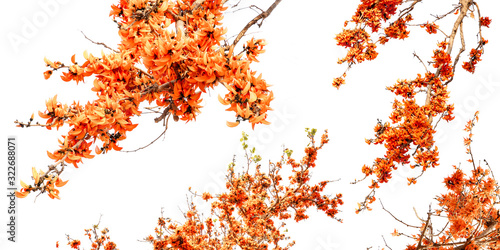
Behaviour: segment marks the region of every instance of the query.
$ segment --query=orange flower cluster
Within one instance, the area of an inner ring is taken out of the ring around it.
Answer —
[[[69,105],[59,103],[56,96],[46,102],[47,110],[38,113],[40,117],[47,120],[43,126],[49,129],[69,125],[70,131],[60,141],[60,149],[47,154],[57,163],[50,167],[46,177],[53,172],[59,175],[65,163],[73,164],[77,168],[84,158],[93,159],[92,150],[98,154],[113,150],[122,150],[118,143],[126,138],[127,132],[131,131],[138,125],[132,123],[131,117],[142,115],[139,106],[145,101],[154,102],[163,110],[163,114],[154,121],[168,120],[172,116],[174,120],[192,121],[200,112],[201,95],[221,82],[229,92],[223,97],[218,96],[221,103],[230,107],[226,110],[236,112],[236,122],[227,122],[227,126],[235,126],[241,121],[249,121],[253,127],[257,124],[269,124],[266,118],[273,95],[264,79],[249,68],[252,62],[258,62],[257,56],[264,52],[265,41],[261,39],[250,39],[239,54],[233,53],[237,40],[232,45],[222,44],[227,29],[222,26],[223,11],[227,9],[224,5],[227,1],[220,0],[200,1],[174,1],[120,0],[118,4],[112,6],[110,15],[118,25],[118,31],[121,41],[117,49],[108,54],[102,53],[101,57],[84,52],[84,63],[78,64],[74,54],[71,58],[71,66],[45,59],[45,63],[51,69],[43,73],[47,80],[56,70],[65,70],[61,76],[61,80],[80,82],[91,76],[95,77],[92,89],[97,95],[97,99],[84,105],[77,103]],[[28,191],[46,190],[45,183],[37,189],[24,189]],[[243,36],[246,30],[242,30],[239,35]],[[18,123],[22,127],[31,125]],[[97,139],[103,143],[97,145]]]
[[[255,72],[249,69],[250,63],[256,60],[257,55],[264,52],[262,48],[266,43],[262,40],[249,40],[244,50],[246,57],[241,54],[233,55],[233,47],[222,47],[221,43],[227,30],[220,25],[225,8],[222,0],[202,1],[188,1],[175,3],[167,1],[158,1],[154,4],[150,1],[127,1],[121,0],[119,5],[114,5],[110,14],[119,24],[122,42],[119,47],[120,51],[127,51],[136,52],[133,61],[138,62],[142,58],[143,63],[150,71],[150,75],[138,83],[144,86],[156,84],[164,87],[146,94],[146,101],[156,101],[157,105],[165,107],[176,117],[186,121],[194,120],[199,112],[202,93],[215,86],[220,82],[231,92],[226,95],[224,104],[231,105],[229,109],[236,112],[238,120],[250,120],[253,126],[260,123],[266,123],[265,118],[272,96],[265,81],[254,76]],[[177,28],[175,32],[165,28],[173,25]]]
[[[436,210],[437,215],[445,213],[451,225],[439,239],[437,243],[426,241],[424,245],[440,244],[444,244],[452,242],[464,242],[465,249],[480,249],[479,246],[483,247],[496,247],[490,249],[498,249],[500,246],[498,239],[500,236],[500,211],[493,205],[498,202],[500,193],[496,182],[491,176],[489,171],[478,167],[471,171],[471,175],[468,178],[458,167],[451,176],[445,179],[445,183],[449,192],[437,198],[441,209]]]
[[[323,211],[330,217],[334,218],[338,211],[337,207],[342,204],[341,194],[331,197],[321,194],[328,182],[323,181],[315,185],[309,185],[311,174],[309,169],[314,168],[318,150],[328,141],[327,133],[323,134],[320,146],[315,146],[314,135],[317,130],[308,130],[309,145],[305,150],[306,154],[299,163],[291,157],[292,151],[287,149],[284,150],[281,160],[276,163],[270,163],[269,173],[261,172],[260,157],[253,155],[254,149],[247,151],[247,138],[245,134],[242,140],[246,153],[248,165],[243,173],[234,173],[235,162],[229,164],[226,186],[228,191],[214,196],[205,192],[201,197],[206,201],[211,201],[211,217],[202,217],[193,202],[189,203],[189,209],[185,214],[186,221],[182,224],[175,223],[166,218],[161,217],[155,230],[156,236],[149,236],[145,239],[153,245],[155,250],[166,249],[236,249],[283,249],[289,249],[295,242],[289,242],[286,246],[282,245],[287,238],[282,228],[286,223],[279,221],[294,217],[295,221],[307,219],[306,211],[309,207],[314,206]],[[292,173],[288,178],[288,184],[283,183],[283,178],[280,174],[280,170],[286,165],[291,166]]]
[[[398,6],[402,4],[403,0],[362,0],[352,18],[352,22],[358,23],[362,23],[371,28],[371,32],[377,32],[381,27],[383,22],[387,21],[396,13]]]
[[[488,40],[486,40],[482,39],[479,43],[477,48],[472,48],[469,54],[469,61],[464,62],[462,66],[465,70],[471,73],[474,73],[475,71],[476,64],[480,61],[481,61],[481,57],[484,52],[484,50],[483,46],[488,43]]]
[[[466,148],[466,153],[470,155],[472,154],[471,149],[472,136],[473,136],[472,132],[472,128],[475,126],[475,122],[479,121],[478,120],[478,117],[479,111],[475,111],[477,112],[475,113],[473,119],[469,120],[466,125],[464,130],[469,133],[468,136],[469,137],[464,138],[464,145]]]
[[[428,21],[425,25],[421,25],[422,28],[426,28],[424,29],[430,34],[435,34],[437,33],[437,29],[440,27],[434,23],[429,23]]]
[[[376,50],[376,43],[385,44],[391,38],[403,39],[409,36],[409,32],[406,28],[406,23],[412,20],[411,15],[401,15],[396,21],[391,23],[385,28],[383,28],[384,32],[378,39],[372,40],[371,35],[377,32],[382,28],[382,24],[388,21],[396,12],[398,8],[403,2],[402,0],[362,0],[351,20],[344,23],[345,28],[349,23],[353,23],[355,27],[351,29],[344,29],[341,33],[337,34],[335,38],[337,45],[342,46],[348,49],[347,55],[338,61],[339,64],[348,63],[348,70],[353,64],[360,63],[366,60],[372,60],[376,58],[378,54]],[[345,83],[345,73],[340,77],[335,78],[332,85],[338,89],[341,85]],[[367,27],[372,30],[367,31]]]
[[[384,157],[376,158],[372,166],[363,166],[362,171],[366,178],[371,175],[376,176],[369,188],[374,189],[379,187],[378,183],[386,183],[391,179],[393,171],[400,165],[410,164],[410,168],[421,168],[422,173],[430,167],[437,167],[438,163],[438,150],[434,143],[434,136],[435,132],[432,118],[439,116],[442,120],[449,121],[453,120],[453,104],[448,104],[449,94],[446,86],[443,82],[453,76],[450,56],[444,51],[446,43],[439,43],[440,48],[434,52],[434,67],[440,69],[437,75],[429,72],[422,76],[418,74],[415,80],[400,80],[394,85],[387,88],[397,96],[393,103],[393,110],[389,118],[392,121],[383,123],[379,120],[374,129],[375,133],[375,139],[365,140],[369,144],[384,144],[386,151]],[[428,98],[423,106],[417,103],[417,93],[428,93]],[[413,177],[407,179],[410,184],[415,184],[417,178]],[[371,197],[364,202],[372,203],[375,199]],[[413,162],[409,160],[413,157]]]
[[[28,185],[22,181],[20,182],[22,187],[19,191],[15,191],[16,197],[21,198],[25,197],[32,191],[40,189],[44,192],[47,192],[48,196],[53,199],[55,198],[60,199],[59,194],[59,190],[55,188],[65,186],[68,181],[62,181],[58,175],[47,175],[42,171],[38,172],[33,166],[32,170],[32,174],[34,179],[34,185]]]
[[[480,17],[479,22],[480,22],[480,26],[484,26],[488,28],[489,28],[489,24],[490,25],[492,20],[488,17]]]
[[[109,230],[106,228],[98,232],[99,226],[99,222],[97,225],[93,225],[92,229],[85,229],[85,236],[87,236],[91,243],[91,250],[97,250],[101,249],[106,250],[116,250],[118,249],[116,244],[110,240],[110,236],[108,234]],[[80,249],[81,244],[80,240],[69,238],[71,237],[67,236],[68,245],[74,249]],[[58,243],[56,245],[58,248]]]
[[[474,73],[475,71],[476,64],[480,61],[481,61],[481,57],[484,52],[484,47],[488,42],[488,40],[484,39],[481,32],[481,27],[485,27],[489,28],[489,24],[490,25],[492,20],[488,17],[480,17],[479,20],[479,30],[478,35],[479,39],[478,44],[476,48],[472,48],[469,54],[469,60],[464,62],[463,63],[462,68],[471,73]]]
[[[69,246],[74,249],[79,249],[79,247],[81,244],[82,243],[78,240],[73,240],[67,244],[69,245]]]
[[[412,16],[409,14],[403,18],[399,18],[394,22],[384,29],[385,36],[384,38],[378,40],[382,43],[380,44],[385,44],[388,40],[388,38],[403,39],[404,39],[408,37],[410,32],[407,29],[407,23],[412,20],[413,20]]]
[[[500,249],[500,212],[496,206],[500,200],[500,191],[496,182],[488,170],[476,165],[474,161],[470,150],[471,130],[477,120],[477,112],[473,119],[468,122],[465,129],[469,134],[464,143],[470,156],[469,162],[472,163],[473,168],[469,177],[459,168],[454,165],[454,172],[443,180],[448,192],[435,198],[439,203],[439,208],[433,211],[429,211],[427,220],[422,220],[422,225],[419,234],[412,236],[418,243],[407,246],[406,250],[419,249]],[[446,217],[448,222],[443,229],[439,228],[433,229],[431,221],[433,217]]]

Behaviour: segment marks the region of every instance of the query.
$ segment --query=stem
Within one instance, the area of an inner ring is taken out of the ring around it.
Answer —
[[[228,57],[231,57],[232,54],[235,46],[238,43],[248,30],[248,29],[256,23],[261,19],[263,20],[268,17],[271,13],[282,0],[277,0],[264,12],[263,12],[250,21],[240,32],[233,42],[229,49]]]

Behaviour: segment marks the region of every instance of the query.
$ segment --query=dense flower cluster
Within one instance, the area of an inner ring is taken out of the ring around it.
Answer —
[[[156,237],[150,236],[145,239],[153,244],[155,250],[166,249],[236,249],[279,249],[289,249],[295,242],[289,242],[286,246],[282,246],[288,238],[282,228],[286,224],[282,220],[293,218],[296,222],[309,218],[306,214],[307,208],[313,206],[322,211],[329,217],[334,218],[339,211],[338,206],[343,204],[341,194],[331,197],[321,194],[329,181],[322,181],[315,185],[310,185],[311,171],[315,166],[318,150],[329,141],[326,131],[322,136],[320,145],[316,147],[314,137],[316,129],[307,130],[310,143],[305,149],[305,155],[299,163],[291,157],[292,151],[288,149],[284,150],[280,161],[270,164],[268,173],[261,171],[260,157],[253,154],[255,148],[246,151],[248,165],[243,173],[234,172],[235,161],[229,165],[226,184],[227,192],[215,195],[205,193],[201,195],[204,201],[211,202],[211,216],[204,219],[193,203],[189,203],[189,209],[185,214],[186,222],[182,224],[175,223],[164,217],[159,218]],[[286,184],[280,172],[286,166],[291,167],[291,173]],[[243,134],[243,148],[247,148],[247,135]]]
[[[343,58],[339,59],[338,64],[348,63],[348,69],[354,64],[362,62],[366,60],[372,60],[376,58],[379,53],[376,51],[377,43],[385,44],[391,38],[403,39],[407,37],[409,33],[406,28],[406,23],[412,20],[411,15],[402,16],[390,24],[385,29],[381,25],[390,20],[396,13],[398,6],[402,4],[403,0],[362,0],[351,20],[344,23],[345,28],[350,23],[354,24],[354,28],[344,29],[341,33],[337,34],[335,38],[337,45],[342,46],[348,49],[347,55]],[[338,88],[343,84],[345,84],[345,74],[340,77],[334,79],[333,86]],[[379,31],[382,27],[384,32],[378,39],[372,39],[372,35]]]
[[[483,46],[488,43],[488,40],[481,39],[481,40],[478,45],[477,48],[472,48],[469,54],[469,61],[465,61],[462,66],[465,70],[471,73],[474,73],[475,71],[476,64],[480,61],[481,61],[481,57],[484,52],[484,50]]]
[[[428,22],[420,27],[425,28],[426,31],[430,34],[435,34],[437,33],[437,29],[440,27],[434,23],[430,23]]]
[[[113,150],[122,150],[118,144],[138,125],[132,123],[131,117],[142,115],[139,109],[142,102],[153,102],[164,111],[155,121],[167,121],[172,116],[174,120],[193,121],[200,112],[202,94],[221,83],[229,92],[223,97],[218,96],[221,103],[230,107],[226,110],[235,112],[236,117],[235,122],[227,122],[227,126],[236,126],[241,121],[249,121],[253,127],[257,124],[269,124],[266,118],[273,95],[264,79],[249,68],[252,62],[257,62],[257,56],[264,52],[265,41],[261,39],[249,39],[240,54],[233,51],[237,41],[230,45],[223,36],[228,30],[222,26],[223,11],[227,9],[222,0],[153,1],[139,0],[120,0],[118,4],[112,6],[110,15],[118,26],[118,33],[121,39],[117,50],[98,56],[86,52],[82,53],[85,61],[79,65],[73,54],[70,65],[45,59],[45,63],[50,69],[43,74],[46,79],[52,76],[54,71],[62,70],[61,80],[66,81],[82,82],[89,77],[94,77],[92,90],[96,93],[98,99],[84,104],[74,102],[70,105],[58,103],[56,95],[47,101],[45,112],[39,112],[39,116],[47,121],[42,126],[50,129],[68,125],[71,129],[60,141],[60,149],[47,153],[55,162],[41,179],[57,178],[62,171],[65,163],[72,164],[77,168],[84,158],[92,159],[92,149],[98,154]],[[43,181],[25,189],[17,197],[24,197],[30,191],[48,191],[48,182]],[[31,124],[19,123],[22,128]],[[242,30],[239,35],[243,36],[246,30]]]

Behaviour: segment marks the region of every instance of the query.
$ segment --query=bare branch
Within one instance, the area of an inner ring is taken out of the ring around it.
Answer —
[[[383,210],[390,214],[394,219],[403,224],[407,226],[408,227],[419,228],[421,227],[410,225],[406,223],[394,216],[391,212],[386,209],[385,208],[380,198],[379,200]]]
[[[113,49],[105,44],[101,42],[96,42],[87,37],[83,32],[82,30],[81,32],[86,39],[95,44],[104,46],[106,48],[116,53],[119,53],[119,51],[116,51],[118,50]]]
[[[388,246],[388,245],[383,235],[382,236],[385,246],[389,249],[392,250],[392,248]]]
[[[168,121],[171,114],[169,113],[165,120],[166,120],[165,128],[163,132],[155,139],[148,144],[139,148],[138,148],[134,150],[122,150],[118,152],[124,152],[128,153],[132,152],[136,152],[143,149],[148,147],[158,140],[161,137],[165,134],[168,128]]]
[[[425,226],[424,227],[421,231],[421,233],[418,244],[417,245],[416,249],[419,249],[421,246],[424,235],[425,237],[425,233],[427,229],[427,228],[429,225],[431,217],[430,218],[431,214],[429,211]]]
[[[235,46],[245,34],[251,26],[252,26],[262,19],[263,20],[268,17],[271,13],[282,0],[277,0],[264,12],[263,12],[250,21],[240,32],[233,42],[234,43],[230,46],[228,55],[231,56],[233,52]]]
[[[413,53],[414,57],[415,57],[421,62],[424,67],[426,72],[429,72],[426,66],[419,56],[416,54],[416,52]]]

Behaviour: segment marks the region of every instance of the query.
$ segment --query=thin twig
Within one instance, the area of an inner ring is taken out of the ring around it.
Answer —
[[[424,67],[426,72],[429,72],[426,66],[419,56],[416,54],[416,52],[413,53],[414,57],[415,57],[421,62]]]
[[[231,56],[233,52],[235,46],[240,40],[248,30],[248,29],[260,20],[262,19],[263,20],[268,17],[275,8],[282,0],[277,0],[264,12],[263,12],[250,21],[240,32],[236,38],[233,42],[234,43],[230,46],[228,55]]]
[[[382,236],[383,240],[385,244],[385,246],[392,250],[392,248],[388,246],[388,245],[383,235]]]
[[[167,115],[170,115],[170,105],[166,108],[165,108],[160,116],[154,119],[155,123],[157,123],[162,120],[164,120]]]
[[[386,209],[385,208],[380,198],[379,200],[382,207],[382,209],[388,213],[396,220],[401,223],[407,226],[407,227],[420,228],[417,226],[410,225],[406,223],[394,216],[391,212]]]
[[[116,50],[111,48],[105,44],[101,42],[96,42],[87,37],[83,32],[83,31],[80,32],[83,34],[86,39],[95,44],[104,46],[106,48],[113,51],[113,52],[118,53],[120,52]]]
[[[166,119],[166,122],[164,131],[155,139],[148,144],[142,147],[138,148],[134,150],[126,150],[128,151],[122,150],[118,152],[125,152],[127,153],[136,152],[145,148],[146,148],[151,145],[155,142],[161,137],[165,134],[168,128],[168,121],[171,114],[169,113]]]
[[[420,218],[414,206],[413,209],[416,216],[419,220],[423,222],[424,220]]]
[[[484,160],[483,160],[489,169],[492,176],[495,181],[497,180],[495,178],[493,172],[489,164],[486,160],[485,158]]]

